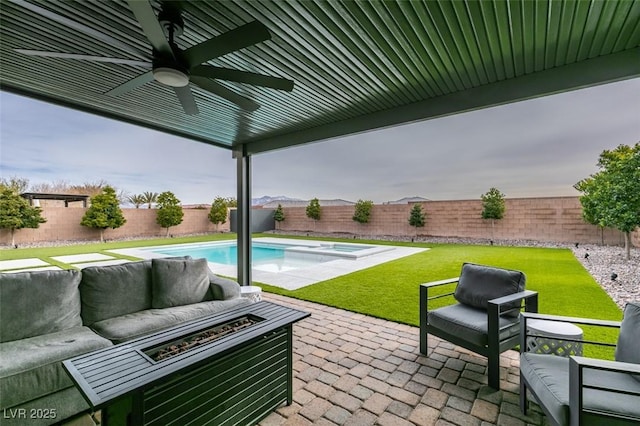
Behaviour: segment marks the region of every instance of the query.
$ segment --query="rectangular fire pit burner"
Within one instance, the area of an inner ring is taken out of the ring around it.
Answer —
[[[156,362],[160,362],[203,345],[210,343],[218,339],[234,333],[251,326],[264,319],[251,315],[246,315],[189,335],[179,339],[157,345],[147,349],[143,349],[143,353]]]
[[[102,422],[104,426],[115,425],[202,426],[247,425],[256,424],[283,403],[293,403],[293,324],[311,314],[269,302],[262,301],[179,325],[151,335],[73,358],[62,363],[64,367],[93,410],[102,410]]]

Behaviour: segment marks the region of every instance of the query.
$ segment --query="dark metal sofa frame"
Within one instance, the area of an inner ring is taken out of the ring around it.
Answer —
[[[428,342],[428,333],[486,357],[488,361],[487,373],[489,387],[500,390],[500,376],[499,365],[501,353],[517,346],[520,342],[520,338],[517,334],[504,340],[500,340],[499,316],[515,309],[505,309],[511,302],[524,300],[525,304],[524,308],[526,312],[538,312],[538,292],[527,290],[488,301],[487,313],[488,317],[488,344],[483,346],[470,342],[439,328],[430,325],[428,321],[428,301],[444,297],[452,297],[454,291],[429,297],[429,290],[445,285],[458,283],[459,277],[444,280],[421,284],[420,289],[420,352],[427,356]]]
[[[627,425],[638,424],[639,419],[611,413],[596,412],[586,409],[582,406],[582,393],[585,388],[597,388],[585,384],[583,380],[583,372],[586,367],[605,371],[640,374],[640,365],[576,356],[570,356],[569,365],[569,399],[570,425],[582,425],[589,420],[598,424],[617,425]],[[521,315],[520,328],[520,352],[526,351],[526,343],[527,337],[535,337],[535,334],[530,332],[526,327],[527,320],[532,319],[563,322],[593,326],[613,328],[620,328],[622,322],[614,321],[531,313],[526,313]],[[532,387],[525,376],[520,375],[520,408],[522,413],[526,415],[528,403],[527,392],[531,392],[536,400],[539,401],[538,396],[532,391]],[[549,411],[544,405],[540,405],[549,423],[554,426],[563,426]],[[616,344],[611,343],[581,340],[582,344],[587,344],[610,347],[616,347]],[[573,340],[564,338],[563,340],[571,341]]]

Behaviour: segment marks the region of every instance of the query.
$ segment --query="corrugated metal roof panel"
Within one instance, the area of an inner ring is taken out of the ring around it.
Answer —
[[[421,119],[619,79],[640,76],[640,1],[601,0],[371,1],[209,1],[183,2],[184,35],[175,42],[183,50],[256,19],[264,23],[273,35],[270,40],[212,60],[208,64],[294,79],[296,88],[290,93],[238,83],[220,81],[223,86],[261,104],[257,111],[247,112],[217,96],[193,86],[193,93],[201,113],[196,116],[185,115],[172,89],[153,82],[115,98],[104,93],[147,70],[139,66],[22,55],[14,50],[20,48],[142,60],[151,59],[151,47],[125,1],[14,2],[3,1],[0,11],[2,73],[0,77],[3,88],[230,148],[246,142],[251,153],[417,119]],[[161,8],[161,1],[151,3],[157,13]],[[32,5],[45,9],[45,13],[34,11]]]

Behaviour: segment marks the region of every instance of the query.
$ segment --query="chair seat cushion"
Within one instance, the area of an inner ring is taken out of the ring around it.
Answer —
[[[548,409],[552,417],[560,424],[569,424],[569,358],[544,354],[522,353],[520,361],[520,370],[521,378],[525,379],[534,395],[538,398],[539,402]],[[590,369],[584,369],[584,382],[588,385],[596,385],[617,390],[619,392],[612,392],[590,389],[585,389],[584,394],[583,407],[609,413],[622,413],[640,418],[640,406],[637,395],[626,395],[620,391],[640,392],[640,384],[628,374]]]
[[[159,331],[182,323],[250,303],[248,299],[241,298],[221,301],[210,301],[161,309],[150,309],[97,322],[92,325],[92,329],[102,336],[117,344]]]
[[[1,405],[2,409],[26,402],[69,387],[73,385],[70,379],[62,366],[61,361],[99,349],[111,346],[111,342],[95,334],[87,327],[80,326],[57,332],[0,344],[0,385]]]
[[[487,312],[483,309],[476,308],[461,304],[454,304],[428,312],[428,325],[446,331],[450,334],[455,335],[478,346],[486,346],[488,343],[488,317]],[[500,338],[501,341],[519,334],[519,322],[518,318],[508,317],[499,317],[499,324],[500,328],[506,327],[500,333]]]

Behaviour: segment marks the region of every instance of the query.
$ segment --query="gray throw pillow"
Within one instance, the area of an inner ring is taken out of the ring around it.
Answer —
[[[167,259],[161,258],[152,260],[152,308],[165,308],[202,302],[210,298],[209,287],[209,269],[206,259]]]
[[[630,302],[626,304],[615,353],[615,360],[621,362],[640,364],[640,302]],[[633,376],[638,380],[638,376]]]
[[[40,271],[0,274],[0,300],[2,304],[0,311],[0,342],[7,342],[56,332],[82,325],[80,314],[80,294],[78,288],[82,274],[77,270],[62,270],[60,271]]]
[[[84,325],[90,325],[96,322],[111,318],[144,310],[151,308],[152,285],[151,260],[132,262],[120,265],[98,266],[84,268],[82,272],[82,280],[80,284],[80,291],[82,302],[82,317]]]
[[[454,296],[458,302],[474,307],[487,310],[488,305],[488,301],[493,299],[523,291],[525,287],[526,278],[523,272],[469,263],[464,263],[462,269],[459,281],[454,293]],[[518,301],[504,306],[502,310],[516,308],[520,306],[520,302]],[[519,316],[519,311],[515,311],[505,314],[508,316]]]

